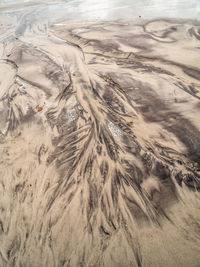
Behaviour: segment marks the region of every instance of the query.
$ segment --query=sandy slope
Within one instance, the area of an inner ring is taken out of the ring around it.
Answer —
[[[200,24],[194,21],[168,20],[142,21],[120,21],[94,24],[90,23],[68,22],[56,25],[48,32],[38,25],[25,29],[20,36],[2,44],[0,66],[0,208],[0,266],[149,266],[155,267],[168,266],[200,266],[200,195],[200,115]],[[6,31],[2,35],[6,41]]]

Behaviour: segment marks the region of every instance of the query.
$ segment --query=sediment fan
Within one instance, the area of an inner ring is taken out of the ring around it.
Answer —
[[[199,164],[200,148],[199,121],[200,76],[199,61],[193,59],[199,57],[199,26],[192,22],[162,20],[136,24],[122,22],[98,24],[79,24],[55,26],[49,34],[38,32],[29,32],[4,50],[4,57],[0,63],[2,69],[0,102],[1,120],[0,124],[1,182],[1,213],[0,222],[1,242],[0,255],[3,266],[75,266],[162,266],[190,266],[199,260],[199,212],[200,168]],[[163,250],[169,250],[174,241],[177,246],[174,251],[170,251],[171,260]],[[179,56],[179,49],[183,55],[185,51],[191,51],[192,56]],[[175,258],[180,256],[187,253],[187,259]],[[188,241],[180,245],[189,233]],[[162,254],[162,258],[157,257],[157,249]],[[161,249],[159,242],[167,242]],[[153,265],[147,265],[151,261]]]

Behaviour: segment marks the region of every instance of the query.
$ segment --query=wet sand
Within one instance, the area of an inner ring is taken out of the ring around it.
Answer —
[[[44,30],[40,25],[24,28],[18,28],[18,35],[10,35],[5,22],[1,29],[0,90],[0,259],[0,266],[134,266],[159,267],[164,266],[187,267],[200,265],[200,114],[200,25],[198,21],[181,19],[121,20],[105,22],[64,21]]]

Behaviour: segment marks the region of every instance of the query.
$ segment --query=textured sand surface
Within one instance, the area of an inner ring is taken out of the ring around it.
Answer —
[[[18,29],[18,37],[12,36],[9,23],[5,18],[4,25],[1,29],[0,58],[0,266],[91,266],[119,267],[123,266],[168,267],[200,267],[200,82],[200,22],[185,20],[140,20],[107,22],[101,23],[66,22],[60,23],[47,30],[39,25]]]

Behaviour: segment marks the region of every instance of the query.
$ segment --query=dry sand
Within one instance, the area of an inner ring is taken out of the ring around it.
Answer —
[[[186,20],[155,20],[149,21],[137,20],[131,21],[119,20],[114,22],[94,23],[65,22],[55,25],[47,33],[36,27],[27,30],[17,38],[1,45],[0,76],[0,250],[0,266],[10,266],[35,267],[42,266],[135,267],[200,267],[200,71],[200,22]],[[6,36],[6,27],[0,36]]]

